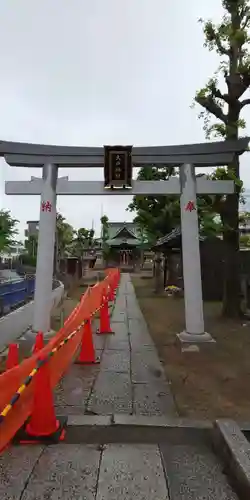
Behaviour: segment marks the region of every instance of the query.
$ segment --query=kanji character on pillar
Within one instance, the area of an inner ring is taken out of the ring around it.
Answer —
[[[46,203],[46,210],[47,212],[51,212],[52,205],[51,204],[48,200]]]
[[[49,201],[43,201],[41,207],[42,205],[42,211],[51,212],[52,205],[51,204]]]
[[[194,210],[196,210],[195,205],[193,201],[189,201],[186,206],[185,210],[190,212]]]

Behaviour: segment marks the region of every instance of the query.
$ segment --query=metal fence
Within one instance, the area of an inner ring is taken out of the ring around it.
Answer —
[[[0,317],[8,313],[12,310],[28,302],[33,299],[34,295],[35,287],[35,275],[29,275],[24,278],[20,278],[15,280],[7,280],[3,282],[0,282]],[[53,279],[52,290],[60,286],[60,281]]]
[[[35,277],[33,276],[22,279],[6,281],[0,284],[0,316],[9,313],[13,309],[27,302],[33,298],[35,286]]]

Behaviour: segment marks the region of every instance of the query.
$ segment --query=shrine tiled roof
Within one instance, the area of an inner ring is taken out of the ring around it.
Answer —
[[[126,238],[128,239],[122,238],[115,238],[113,239],[109,239],[105,242],[110,246],[114,247],[118,247],[124,245],[125,245],[133,247],[141,245],[141,241],[136,238]]]
[[[172,242],[178,238],[178,240],[181,236],[181,227],[179,226],[175,228],[171,231],[171,232],[164,236],[158,239],[155,244],[154,247],[159,247],[163,245],[167,245],[167,244]],[[200,241],[204,241],[205,239],[205,237],[201,235],[199,235],[199,239]]]
[[[127,230],[131,237],[138,237],[138,233],[137,235],[138,230],[136,226],[133,222],[109,222],[108,225],[108,230],[109,240],[111,240],[114,238],[119,237],[119,233],[123,231],[123,230]]]

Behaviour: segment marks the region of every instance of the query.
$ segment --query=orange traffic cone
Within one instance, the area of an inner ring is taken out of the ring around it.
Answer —
[[[100,359],[95,356],[95,350],[93,340],[91,322],[89,318],[85,323],[82,330],[82,336],[81,349],[79,357],[77,361],[75,362],[78,364],[95,364],[100,363]]]
[[[44,339],[43,334],[42,332],[38,332],[36,336],[35,343],[33,347],[33,354],[34,354],[42,349],[43,349],[44,345]]]
[[[114,288],[111,284],[110,286],[109,301],[112,302],[116,299],[115,298]]]
[[[46,358],[41,358],[38,362],[39,367],[34,380],[34,391],[32,412],[29,420],[24,430],[17,434],[15,438],[19,439],[20,444],[37,443],[46,443],[44,444],[57,443],[65,438],[65,432],[64,428],[67,420],[67,418],[56,418],[54,407],[53,395],[51,385],[49,367]]]
[[[101,309],[100,310],[100,329],[95,333],[100,334],[114,334],[114,333],[111,329],[110,323],[109,312],[108,303],[108,299],[104,296],[103,296]]]
[[[8,354],[6,362],[6,370],[8,370],[18,365],[19,364],[18,355],[18,344],[14,344],[14,343],[9,345]]]

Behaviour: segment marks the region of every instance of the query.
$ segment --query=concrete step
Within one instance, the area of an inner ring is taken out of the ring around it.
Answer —
[[[192,445],[174,445],[164,444],[160,446],[164,466],[166,473],[169,494],[170,500],[235,500],[239,497],[235,493],[230,485],[220,462],[211,449],[206,444],[196,444]]]
[[[203,446],[166,446],[155,444],[101,444],[62,444],[47,447],[41,446],[33,446],[13,447],[6,451],[4,455],[0,456],[0,496],[2,500],[36,500],[41,499],[68,500],[136,500],[237,500],[236,496],[229,485],[218,462],[210,450]]]

